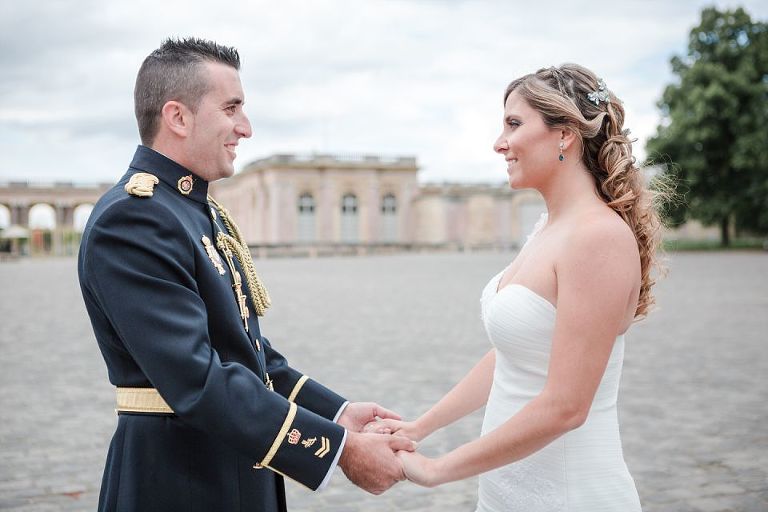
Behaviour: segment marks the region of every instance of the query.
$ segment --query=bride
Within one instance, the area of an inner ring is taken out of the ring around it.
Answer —
[[[640,504],[635,485],[623,459],[616,408],[626,332],[633,322],[646,314],[653,302],[651,270],[656,264],[658,218],[631,152],[631,142],[623,128],[624,112],[621,102],[593,72],[575,64],[543,69],[513,81],[506,89],[502,132],[493,149],[506,160],[510,187],[514,189],[533,188],[543,195],[548,211],[515,259],[486,285],[481,297],[482,319],[493,347],[449,393],[415,421],[380,420],[368,430],[399,433],[416,441],[486,405],[481,437],[433,460],[417,453],[399,453],[409,480],[430,487],[480,474],[477,511],[640,511]]]

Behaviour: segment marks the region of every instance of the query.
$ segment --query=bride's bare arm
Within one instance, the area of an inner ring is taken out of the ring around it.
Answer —
[[[458,420],[485,405],[487,401],[493,379],[493,374],[495,362],[495,350],[492,349],[473,367],[461,381],[457,384],[432,407],[415,421],[408,422],[392,420],[381,420],[368,431],[385,431],[404,435],[415,441],[419,441],[437,430]]]
[[[547,380],[542,392],[495,430],[436,459],[429,459],[417,454],[402,454],[407,477],[423,485],[432,486],[473,476],[521,459],[540,449],[568,431],[578,427],[584,423],[603,375],[617,335],[626,321],[628,305],[636,299],[639,265],[636,243],[632,235],[610,223],[606,226],[602,221],[600,226],[591,226],[581,231],[557,264],[558,288],[557,314]],[[450,407],[462,408],[457,399],[458,393],[449,400],[450,392],[423,420],[430,426],[439,425],[456,415],[450,413]]]

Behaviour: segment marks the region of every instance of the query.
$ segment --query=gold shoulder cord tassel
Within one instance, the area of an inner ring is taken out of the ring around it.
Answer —
[[[220,231],[217,235],[216,246],[223,252],[233,254],[238,260],[243,270],[255,311],[258,316],[263,316],[267,308],[271,306],[271,301],[267,290],[256,272],[250,251],[239,229],[232,219],[228,211],[209,195],[208,200],[215,207],[229,234],[224,233]]]

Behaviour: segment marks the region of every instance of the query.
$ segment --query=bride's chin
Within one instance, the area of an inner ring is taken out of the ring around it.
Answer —
[[[510,176],[508,180],[509,187],[513,190],[517,190],[523,188],[519,182],[519,181]]]

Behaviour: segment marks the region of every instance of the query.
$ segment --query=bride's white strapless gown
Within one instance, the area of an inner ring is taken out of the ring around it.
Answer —
[[[477,512],[591,512],[610,511],[635,512],[641,509],[636,487],[624,461],[617,419],[617,397],[624,355],[624,336],[620,335],[616,340],[604,375],[597,391],[586,422],[580,427],[565,434],[542,449],[521,460],[480,475]],[[497,351],[493,383],[486,409],[482,430],[483,435],[499,427],[541,392],[546,381],[556,314],[556,308],[548,301],[522,285],[510,284],[496,292],[503,271],[491,279],[483,291],[481,299],[482,317],[489,339]]]

